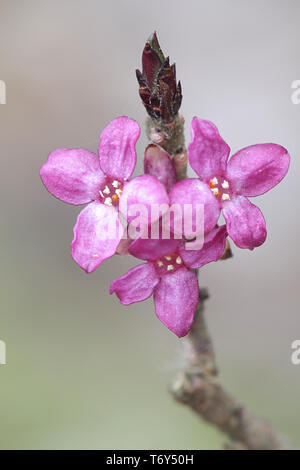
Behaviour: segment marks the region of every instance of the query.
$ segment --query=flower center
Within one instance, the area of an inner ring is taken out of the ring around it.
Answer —
[[[182,259],[178,253],[174,253],[167,255],[155,261],[154,263],[159,275],[161,276],[166,274],[175,272],[175,271],[184,266]]]
[[[213,194],[219,199],[223,201],[230,200],[230,185],[228,181],[221,177],[216,177],[215,175],[209,182],[209,187],[210,187]]]
[[[120,181],[116,180],[112,180],[110,181],[106,181],[106,182],[101,188],[99,191],[100,201],[104,204],[108,206],[114,206],[118,205],[120,196],[121,196],[123,188],[122,189],[122,184]]]

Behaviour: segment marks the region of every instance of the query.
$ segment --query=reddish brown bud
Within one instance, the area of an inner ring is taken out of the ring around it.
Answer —
[[[136,70],[137,79],[140,86],[139,90],[140,96],[147,111],[150,117],[154,119],[160,119],[166,123],[172,122],[178,113],[182,99],[181,84],[176,82],[176,69],[175,64],[170,65],[169,58],[165,58],[158,41],[155,31],[145,44],[142,56],[142,73],[138,70]]]

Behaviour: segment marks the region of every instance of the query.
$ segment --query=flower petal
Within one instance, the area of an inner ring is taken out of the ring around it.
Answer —
[[[133,172],[136,162],[136,155],[135,146],[140,134],[140,127],[136,121],[125,116],[122,116],[112,121],[102,132],[100,138],[100,143],[98,148],[98,152],[100,160],[100,165],[104,173],[110,177],[120,180],[127,180]]]
[[[207,233],[214,228],[218,220],[220,213],[220,207],[218,201],[207,184],[202,182],[197,178],[190,178],[179,182],[173,187],[170,193],[170,205],[178,205],[181,209],[182,231],[187,238],[192,238],[198,235],[203,235],[203,227],[204,229],[204,234]],[[203,210],[203,223],[201,223],[201,210]],[[196,214],[198,214],[199,218],[198,223]],[[178,231],[174,228],[175,232]]]
[[[191,250],[187,249],[188,243],[181,246],[179,251],[184,263],[188,266],[192,268],[199,268],[213,261],[218,261],[223,254],[226,246],[226,240],[227,234],[226,225],[213,229],[209,234],[207,234],[204,239],[204,244],[201,250]]]
[[[145,260],[150,260],[154,261],[157,260],[163,256],[170,254],[176,251],[179,245],[179,240],[171,239],[152,239],[150,238],[146,239],[138,238],[132,242],[129,248],[129,253],[137,258]]]
[[[126,305],[144,300],[151,296],[155,287],[159,283],[159,278],[152,263],[145,263],[131,269],[124,275],[113,281],[110,287],[110,294],[116,293],[122,304]]]
[[[101,264],[103,260],[113,256],[115,253],[123,233],[123,228],[120,223],[118,214],[115,208],[106,206],[98,202],[93,202],[83,209],[78,216],[74,229],[74,238],[72,242],[72,255],[75,261],[88,273],[92,272]]]
[[[233,240],[238,247],[243,248],[253,249],[264,243],[267,234],[265,220],[263,215],[259,208],[253,204],[246,198],[242,196],[238,196],[232,200],[225,203],[223,209],[223,214],[226,221],[228,234]]]
[[[168,153],[161,148],[153,144],[149,144],[146,148],[144,156],[144,170],[145,174],[149,174],[158,178],[158,179],[165,187],[168,193],[177,180],[175,166]]]
[[[40,174],[42,181],[49,192],[59,199],[65,202],[76,205],[82,204],[90,202],[98,197],[99,186],[105,182],[105,176],[100,168],[98,156],[93,153],[84,149],[74,149],[60,148],[50,153],[47,161],[40,170]]]
[[[279,145],[270,143],[271,144],[260,144],[247,147],[241,150],[231,157],[227,167],[227,176],[233,185],[233,188],[236,193],[246,196],[257,196],[262,194],[269,190],[279,183],[284,177],[289,169],[290,157],[285,148]]]
[[[119,207],[121,212],[128,222],[130,222],[135,219],[137,214],[140,214],[141,223],[145,226],[158,220],[160,216],[168,210],[169,199],[165,187],[154,176],[148,175],[141,175],[134,178],[124,185],[124,189],[120,198],[120,202]],[[162,204],[162,210],[160,214],[151,213],[151,208],[155,209]]]
[[[179,337],[185,336],[188,332],[192,325],[194,315],[198,301],[199,291],[197,278],[195,273],[185,268],[181,268],[174,273],[162,276],[160,282],[154,291],[154,298],[156,314],[165,326],[173,332]]]
[[[192,139],[188,147],[188,154],[190,165],[201,179],[207,182],[215,176],[222,175],[226,169],[226,163],[230,152],[230,148],[222,138],[219,133],[217,127],[212,122],[194,117],[191,124],[191,137]]]

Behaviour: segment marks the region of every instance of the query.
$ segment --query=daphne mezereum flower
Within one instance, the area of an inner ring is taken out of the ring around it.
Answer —
[[[89,204],[79,213],[74,230],[74,238],[72,242],[72,255],[75,261],[88,273],[94,271],[104,260],[114,255],[124,232],[119,216],[119,210],[127,219],[130,205],[143,204],[149,212],[152,204],[168,204],[169,198],[163,185],[154,177],[150,175],[144,175],[138,176],[128,181],[133,172],[136,162],[135,144],[140,134],[140,129],[137,122],[127,117],[123,116],[112,121],[101,133],[98,155],[85,149],[77,148],[71,149],[61,148],[50,153],[47,161],[40,170],[41,179],[49,192],[59,199],[72,205]]]
[[[205,231],[212,228],[217,222],[221,209],[226,221],[228,234],[238,247],[252,249],[262,244],[266,238],[266,226],[264,217],[259,208],[249,201],[247,197],[258,196],[268,191],[280,182],[286,174],[289,167],[290,157],[285,148],[279,145],[271,143],[253,145],[240,150],[228,160],[230,149],[220,135],[214,123],[194,117],[192,121],[191,128],[192,140],[188,148],[188,155],[190,164],[200,179],[193,178],[179,182],[172,189],[170,193],[170,204],[176,203],[182,206],[188,203],[193,205],[193,216],[195,213],[197,204],[204,204],[205,210],[204,217]]]
[[[124,276],[113,281],[110,287],[110,294],[116,293],[122,304],[127,305],[147,299],[153,294],[156,314],[163,324],[179,337],[185,336],[191,327],[198,300],[199,290],[197,276],[191,268],[198,268],[210,262],[219,260],[225,249],[227,232],[225,225],[215,228],[205,236],[203,247],[199,250],[193,250],[187,249],[184,241],[176,239],[144,239],[140,238],[133,241],[129,248],[129,252],[134,256],[147,262],[130,269]]]

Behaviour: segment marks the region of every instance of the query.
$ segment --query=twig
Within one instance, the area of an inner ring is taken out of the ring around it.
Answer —
[[[171,386],[171,392],[174,398],[179,402],[187,405],[200,416],[208,422],[214,425],[229,436],[234,442],[226,445],[226,449],[261,450],[281,450],[289,447],[283,438],[268,422],[251,414],[249,410],[227,392],[221,383],[218,374],[212,341],[207,328],[203,313],[204,307],[203,294],[200,290],[200,296],[193,326],[190,332],[184,341],[185,357],[187,364],[186,368],[177,378]]]

